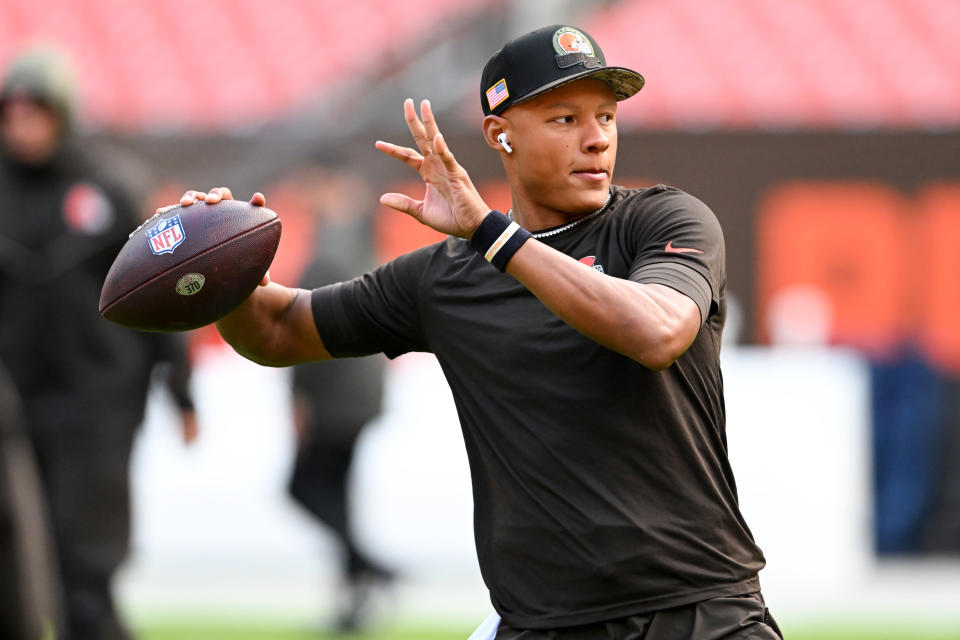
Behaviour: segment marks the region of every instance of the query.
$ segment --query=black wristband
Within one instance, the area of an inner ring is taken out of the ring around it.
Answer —
[[[505,271],[507,263],[520,248],[532,235],[498,210],[492,210],[475,230],[470,242],[471,246],[495,267],[501,271]]]

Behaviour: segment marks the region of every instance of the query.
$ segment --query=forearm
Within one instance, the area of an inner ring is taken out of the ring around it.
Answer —
[[[523,284],[554,313],[568,324],[598,343],[656,370],[666,368],[690,346],[700,326],[700,313],[695,303],[684,295],[662,285],[642,284],[605,275],[535,240],[526,242],[507,264],[507,272]]]
[[[313,324],[310,306],[310,291],[288,288],[272,282],[266,286],[259,287],[236,309],[215,323],[223,339],[245,358],[266,366],[286,366],[306,361],[330,358]]]

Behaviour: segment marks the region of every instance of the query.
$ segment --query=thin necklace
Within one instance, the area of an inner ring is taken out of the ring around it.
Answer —
[[[545,231],[532,233],[531,236],[537,239],[554,236],[569,230],[579,225],[596,217],[605,211],[609,205],[612,198],[612,191],[608,196],[602,207],[583,217],[557,228]],[[512,208],[507,211],[508,218],[512,219]]]

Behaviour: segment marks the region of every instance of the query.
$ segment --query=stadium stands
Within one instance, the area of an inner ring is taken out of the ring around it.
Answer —
[[[608,60],[635,68],[646,76],[648,89],[641,100],[625,103],[620,119],[657,128],[694,127],[775,128],[860,128],[864,127],[927,128],[955,128],[960,120],[960,52],[955,41],[960,29],[960,3],[949,0],[806,0],[802,2],[776,2],[769,0],[730,0],[722,2],[701,2],[697,0],[634,0],[613,4],[590,19],[585,27],[602,43]]]
[[[602,3],[581,22],[602,44],[609,60],[639,69],[647,77],[648,89],[641,100],[626,102],[620,117],[626,126],[697,129],[726,128],[954,128],[960,123],[960,49],[954,44],[960,29],[960,2],[951,0],[807,0],[798,3],[769,0],[623,0]],[[39,40],[56,43],[70,53],[80,74],[86,118],[93,126],[127,130],[241,130],[318,102],[342,80],[359,75],[374,77],[448,33],[448,22],[486,11],[492,26],[503,20],[503,0],[409,0],[405,2],[306,0],[158,0],[152,3],[115,0],[4,0],[0,9],[0,66],[25,43]],[[478,67],[457,72],[478,77]]]
[[[417,49],[418,39],[425,38],[437,25],[474,10],[490,0],[408,0],[402,3],[367,0],[336,2],[329,0],[159,0],[155,2],[128,2],[124,0],[4,0],[0,8],[0,67],[21,47],[36,43],[53,44],[68,53],[79,75],[85,118],[92,126],[131,130],[232,129],[252,125],[273,118],[315,96],[337,80],[356,72],[369,72],[385,59]]]

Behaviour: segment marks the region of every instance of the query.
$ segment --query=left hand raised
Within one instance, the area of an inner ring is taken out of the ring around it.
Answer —
[[[438,128],[428,100],[422,101],[419,119],[411,98],[404,101],[404,116],[419,151],[381,141],[376,142],[376,148],[388,155],[402,161],[420,174],[426,186],[426,191],[422,201],[399,193],[387,193],[380,197],[380,203],[412,216],[421,223],[445,234],[469,238],[490,210],[472,183],[465,169],[457,163]]]

